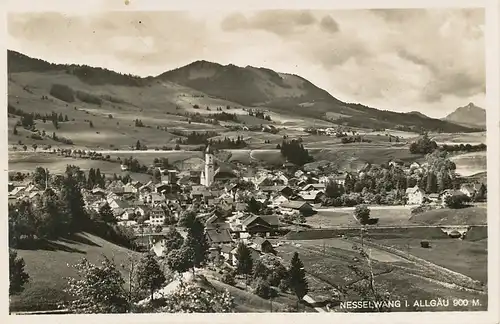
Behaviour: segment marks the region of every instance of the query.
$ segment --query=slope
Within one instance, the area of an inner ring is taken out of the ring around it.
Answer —
[[[458,108],[453,112],[444,118],[444,120],[455,123],[460,125],[464,125],[470,127],[475,127],[486,128],[486,110],[477,106],[470,102],[468,105]]]
[[[26,264],[25,269],[30,277],[30,281],[22,293],[11,298],[10,311],[29,311],[54,309],[58,303],[66,299],[67,295],[63,291],[66,287],[68,277],[75,277],[76,271],[71,267],[85,257],[92,263],[98,263],[102,258],[102,254],[115,261],[124,278],[128,278],[129,259],[138,260],[140,254],[109,242],[97,236],[86,233],[79,233],[68,239],[62,239],[46,242],[45,246],[39,246],[35,249],[17,249],[18,255],[23,258]]]
[[[451,132],[465,131],[472,131],[467,127],[460,126],[449,122],[431,118],[420,114],[411,114],[383,111],[353,103],[344,103],[300,76],[278,72],[265,68],[259,68],[248,66],[243,68],[230,64],[226,66],[206,61],[197,61],[183,67],[161,74],[155,78],[162,80],[168,80],[203,92],[209,95],[227,99],[242,105],[264,107],[277,111],[292,112],[297,115],[327,118],[328,114],[335,113],[331,121],[336,123],[354,127],[373,128],[397,128],[405,130],[418,130],[422,129]]]

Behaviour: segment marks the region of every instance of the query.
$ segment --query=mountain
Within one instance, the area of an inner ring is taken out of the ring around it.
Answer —
[[[308,117],[330,121],[336,124],[354,127],[373,129],[394,129],[417,132],[424,130],[446,132],[472,132],[478,130],[473,127],[461,125],[444,120],[430,118],[421,114],[410,114],[376,109],[359,104],[343,102],[304,78],[296,75],[276,72],[270,69],[249,66],[239,67],[231,64],[226,65],[205,61],[197,61],[187,65],[161,74],[155,77],[140,77],[85,65],[76,65],[54,64],[13,51],[8,51],[8,74],[30,72],[38,75],[22,78],[32,82],[43,82],[49,89],[52,84],[70,82],[77,88],[103,96],[102,91],[109,92],[109,96],[115,97],[119,93],[120,98],[114,99],[127,102],[136,107],[144,107],[145,113],[152,109],[161,110],[162,104],[174,109],[184,110],[189,102],[178,98],[186,98],[185,94],[189,94],[189,98],[205,98],[219,102],[221,107],[227,105],[253,107],[265,109],[289,116]]]
[[[456,110],[444,118],[443,120],[465,126],[470,127],[475,127],[486,128],[486,110],[475,105],[472,102],[467,105],[462,107],[457,108]]]
[[[410,114],[422,117],[423,118],[431,118],[426,115],[418,111],[411,111],[406,114]]]
[[[445,121],[431,118],[420,113],[411,114],[380,110],[355,103],[346,103],[336,98],[326,91],[321,89],[302,77],[293,74],[281,73],[265,68],[259,68],[250,66],[240,67],[231,64],[225,65],[204,61],[197,61],[185,66],[158,75],[156,79],[165,80],[194,89],[215,97],[221,98],[247,106],[262,107],[274,111],[303,116],[327,119],[335,123],[347,126],[364,128],[381,129],[392,128],[409,131],[419,131],[423,130],[447,132],[469,132],[477,130],[466,126],[458,125]]]

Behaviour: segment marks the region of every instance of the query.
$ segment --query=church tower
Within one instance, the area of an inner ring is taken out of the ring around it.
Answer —
[[[213,150],[210,145],[208,145],[205,151],[205,159],[204,182],[205,183],[201,183],[207,187],[208,187],[213,183],[215,174],[214,155],[214,154]]]

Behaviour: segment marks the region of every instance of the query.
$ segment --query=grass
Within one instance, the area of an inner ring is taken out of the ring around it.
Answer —
[[[236,287],[225,284],[217,280],[209,279],[210,282],[217,290],[222,291],[227,290],[234,299],[235,306],[237,312],[250,312],[255,313],[270,312],[271,308],[271,301],[260,297],[252,293],[243,290]],[[296,304],[296,300],[291,296],[280,293],[280,295],[273,298],[272,301],[273,312],[281,312],[285,311],[287,307],[294,307]],[[309,312],[315,312],[309,306],[308,309]],[[305,306],[301,306],[302,309]]]
[[[319,209],[317,214],[306,218],[307,224],[308,224],[316,228],[323,228],[347,226],[359,226],[359,223],[353,218],[353,210],[344,210],[340,209],[337,211],[323,211]],[[372,209],[370,212],[370,217],[375,218],[379,218],[379,223],[373,227],[378,225],[385,226],[393,226],[409,224],[410,212],[409,208],[400,207],[402,208],[386,209]]]
[[[279,255],[286,260],[290,259],[294,252],[298,252],[306,268],[310,285],[310,295],[317,300],[339,300],[334,292],[338,286],[347,287],[355,283],[359,279],[348,266],[357,264],[353,257],[360,257],[345,243],[339,244],[339,240],[325,240],[323,246],[323,240],[315,240],[300,242],[300,246],[286,244],[278,248]],[[413,305],[414,300],[435,299],[439,297],[448,299],[457,298],[480,298],[483,306],[482,311],[487,304],[486,296],[450,288],[431,281],[441,279],[438,275],[426,269],[398,259],[386,252],[376,251],[376,257],[372,248],[373,265],[375,276],[375,283],[377,288],[388,292],[391,300],[409,301],[409,307],[403,307],[393,311],[405,311],[414,310]],[[347,294],[341,295],[340,299],[353,301],[361,298],[357,293],[348,288]],[[419,309],[431,311],[448,310],[460,310],[451,308],[445,308]]]
[[[124,278],[128,278],[127,267],[129,256],[135,259],[139,257],[138,253],[116,245],[98,237],[87,233],[79,233],[68,239],[62,239],[41,245],[36,249],[17,249],[18,255],[23,258],[26,264],[25,270],[30,275],[30,281],[22,293],[11,298],[10,311],[30,311],[52,309],[56,303],[63,301],[68,297],[63,291],[66,287],[68,277],[74,277],[77,273],[71,266],[79,262],[83,257],[96,264],[102,259],[102,254],[113,259],[124,276]],[[120,264],[125,264],[125,269],[121,269]]]
[[[64,157],[49,153],[33,152],[11,152],[9,154],[9,172],[33,172],[36,167],[40,167],[47,168],[52,174],[61,174],[65,172],[67,165],[74,165],[78,166],[83,170],[88,170],[91,168],[99,168],[101,172],[107,175],[111,175],[115,174],[125,176],[123,175],[129,174],[133,179],[141,181],[148,181],[152,178],[150,175],[131,172],[122,172],[121,170],[120,163],[107,161]]]
[[[412,216],[410,219],[411,222],[419,224],[432,225],[483,225],[487,224],[487,209],[485,205],[456,209],[450,209],[446,208],[433,210]]]
[[[376,243],[394,247],[402,251],[406,251],[413,255],[454,271],[458,272],[485,283],[487,282],[487,238],[476,241],[449,239],[438,239],[430,240],[431,248],[426,250],[420,246],[421,239],[416,238],[406,238],[402,239],[387,239],[375,240]]]

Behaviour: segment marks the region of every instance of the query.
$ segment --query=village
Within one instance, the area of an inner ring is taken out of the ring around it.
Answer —
[[[277,239],[290,231],[296,231],[307,222],[307,218],[325,208],[332,191],[345,190],[346,181],[354,175],[340,172],[331,173],[323,168],[305,172],[299,168],[291,171],[291,164],[272,170],[261,168],[243,174],[236,168],[227,164],[217,165],[214,150],[208,145],[204,151],[205,163],[202,171],[181,171],[153,165],[162,176],[145,183],[132,179],[125,184],[120,180],[107,180],[104,186],[96,185],[92,188],[81,188],[86,210],[98,213],[106,206],[110,208],[117,224],[132,229],[136,236],[136,244],[144,251],[153,251],[159,258],[165,255],[165,237],[169,227],[177,225],[181,216],[187,212],[194,212],[205,227],[205,233],[210,246],[210,254],[216,258],[221,258],[233,267],[236,261],[237,244],[244,241],[256,256],[273,251],[278,243]],[[405,189],[403,197],[391,204],[413,207],[428,206],[445,209],[448,196],[466,197],[472,200],[480,191],[485,190],[485,185],[480,183],[463,183],[455,189],[446,189],[439,192],[427,193],[418,183]],[[9,201],[33,200],[50,186],[47,180],[46,188],[42,188],[32,181],[23,183],[9,182]],[[396,161],[389,161],[386,167],[399,169],[404,176],[424,174],[427,163],[420,164],[416,162],[410,164]],[[360,204],[377,205],[366,195],[356,197],[348,206]],[[367,171],[364,167],[354,176],[362,178]],[[338,196],[332,200],[339,199],[339,194],[332,194]],[[184,235],[183,229],[179,228],[180,233]],[[126,172],[127,166],[121,165]],[[268,239],[275,239],[272,244]]]

